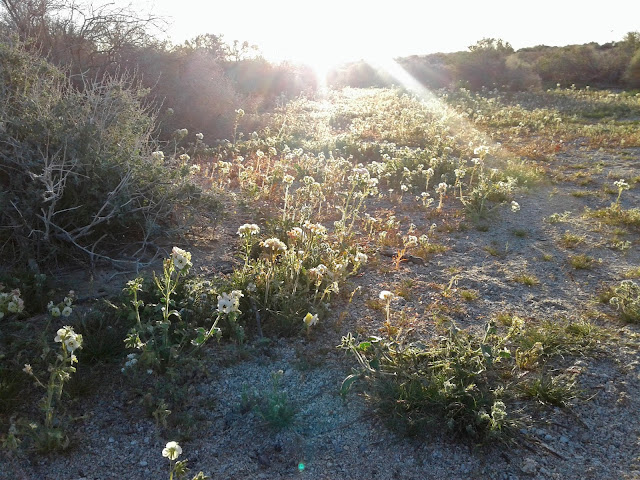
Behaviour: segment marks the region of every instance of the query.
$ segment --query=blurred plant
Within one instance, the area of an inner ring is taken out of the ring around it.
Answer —
[[[618,206],[620,205],[620,199],[623,191],[631,189],[628,183],[623,180],[625,179],[621,179],[615,182],[614,181],[614,186],[616,186],[618,190],[617,199],[616,197],[615,205]]]
[[[271,391],[255,399],[255,406],[254,411],[271,429],[280,430],[289,426],[292,422],[296,414],[296,409],[290,402],[286,391],[282,389],[281,384],[284,374],[283,370],[279,370],[271,374]]]
[[[24,310],[24,302],[21,296],[19,289],[15,289],[9,292],[3,292],[4,285],[0,284],[0,320],[11,315],[18,314]]]

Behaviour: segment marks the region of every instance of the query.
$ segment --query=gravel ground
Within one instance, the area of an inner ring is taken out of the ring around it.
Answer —
[[[342,398],[338,389],[355,362],[336,348],[342,336],[359,328],[374,334],[384,321],[380,312],[367,307],[366,300],[376,298],[379,290],[410,278],[414,283],[411,299],[398,299],[392,307],[413,319],[411,326],[427,336],[433,329],[425,308],[437,294],[428,284],[449,282],[454,268],[459,278],[457,287],[478,290],[479,299],[465,304],[465,310],[455,318],[462,326],[480,326],[493,314],[507,310],[527,318],[546,319],[564,318],[577,319],[594,312],[613,314],[611,309],[594,301],[600,288],[619,282],[625,269],[639,266],[638,239],[629,237],[632,247],[624,252],[609,247],[609,230],[581,217],[584,207],[607,206],[612,200],[601,189],[622,176],[638,175],[640,153],[627,150],[625,159],[601,152],[578,151],[558,159],[557,171],[569,174],[573,163],[600,161],[605,166],[586,187],[570,181],[540,187],[517,198],[522,208],[518,215],[504,210],[486,232],[471,229],[439,237],[450,248],[422,265],[406,263],[399,269],[383,274],[372,264],[350,281],[362,289],[349,306],[337,304],[335,315],[308,338],[277,340],[267,348],[253,345],[247,358],[230,358],[214,345],[208,352],[204,373],[189,387],[187,405],[197,422],[190,436],[180,442],[192,473],[201,470],[214,479],[279,478],[340,479],[640,479],[640,328],[598,317],[616,332],[616,343],[594,358],[567,358],[565,368],[579,375],[581,394],[568,408],[544,408],[530,426],[523,426],[516,445],[472,447],[437,432],[422,439],[402,438],[386,428],[357,391]],[[67,453],[44,455],[3,453],[0,459],[0,479],[52,479],[87,480],[168,478],[168,464],[160,452],[169,439],[145,412],[134,387],[144,394],[147,379],[137,380],[135,385],[112,367],[99,375],[99,385],[91,395],[72,405],[76,421],[72,447]],[[243,406],[243,392],[269,392],[273,372],[282,371],[282,387],[297,411],[292,425],[280,431],[271,430],[255,413]],[[568,255],[585,252],[596,260],[592,270],[574,270],[567,262]],[[573,249],[562,248],[557,241],[566,230],[585,235],[586,243]],[[530,287],[513,281],[513,275],[525,271],[536,276],[541,283]],[[201,255],[195,264],[205,266],[220,261],[220,249]],[[639,187],[623,193],[624,207],[638,206]],[[545,222],[552,213],[573,212],[566,223]],[[408,207],[399,209],[417,224],[428,221]],[[236,219],[219,238],[236,231]],[[599,195],[575,195],[576,191],[600,191]],[[391,265],[391,259],[381,256],[378,265]],[[221,249],[230,249],[224,240]]]

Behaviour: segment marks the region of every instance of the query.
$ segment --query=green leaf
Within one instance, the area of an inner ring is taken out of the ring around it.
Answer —
[[[343,398],[347,394],[353,384],[357,380],[360,378],[360,374],[351,374],[343,380],[340,391],[340,394]]]

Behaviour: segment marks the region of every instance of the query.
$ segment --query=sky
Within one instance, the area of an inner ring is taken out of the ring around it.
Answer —
[[[167,36],[176,44],[202,33],[222,34],[225,41],[244,40],[257,45],[266,58],[277,61],[288,59],[315,64],[328,64],[360,59],[375,59],[428,53],[461,51],[485,37],[501,38],[517,49],[528,46],[581,44],[594,41],[600,43],[621,40],[627,32],[640,30],[640,0],[611,0],[599,3],[568,0],[540,0],[525,3],[512,0],[459,1],[399,0],[386,1],[338,0],[245,0],[241,1],[195,0],[144,0],[152,13],[168,18]],[[138,0],[136,10],[142,9]]]

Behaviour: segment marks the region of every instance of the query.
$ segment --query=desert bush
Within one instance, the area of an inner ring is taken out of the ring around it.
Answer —
[[[614,296],[611,297],[610,304],[618,310],[622,319],[629,322],[636,323],[640,322],[640,286],[635,282],[631,280],[623,280],[619,285],[613,288]]]
[[[97,81],[86,81],[82,91],[72,88],[63,72],[17,45],[0,44],[0,89],[3,99],[0,109],[0,219],[3,256],[41,261],[62,252],[70,253],[73,257],[87,256],[93,261],[115,255],[110,251],[125,238],[141,244],[140,255],[151,238],[163,232],[170,223],[184,213],[181,208],[200,198],[200,193],[188,180],[189,169],[175,168],[152,153],[155,112],[141,101],[147,92],[125,77],[105,77]]]
[[[379,414],[393,427],[408,435],[424,435],[442,426],[454,434],[481,442],[496,439],[507,439],[515,432],[513,428],[521,422],[526,399],[553,405],[565,406],[576,394],[576,378],[553,369],[554,362],[566,355],[584,355],[595,350],[603,332],[588,322],[525,322],[516,316],[509,318],[506,332],[490,321],[482,334],[464,330],[451,323],[442,334],[431,341],[409,341],[400,334],[388,338],[372,337],[360,340],[348,333],[339,347],[353,354],[358,363],[352,374],[345,378],[341,393],[346,394],[357,380],[364,380],[364,392]],[[537,372],[540,378],[533,378],[529,372]]]

